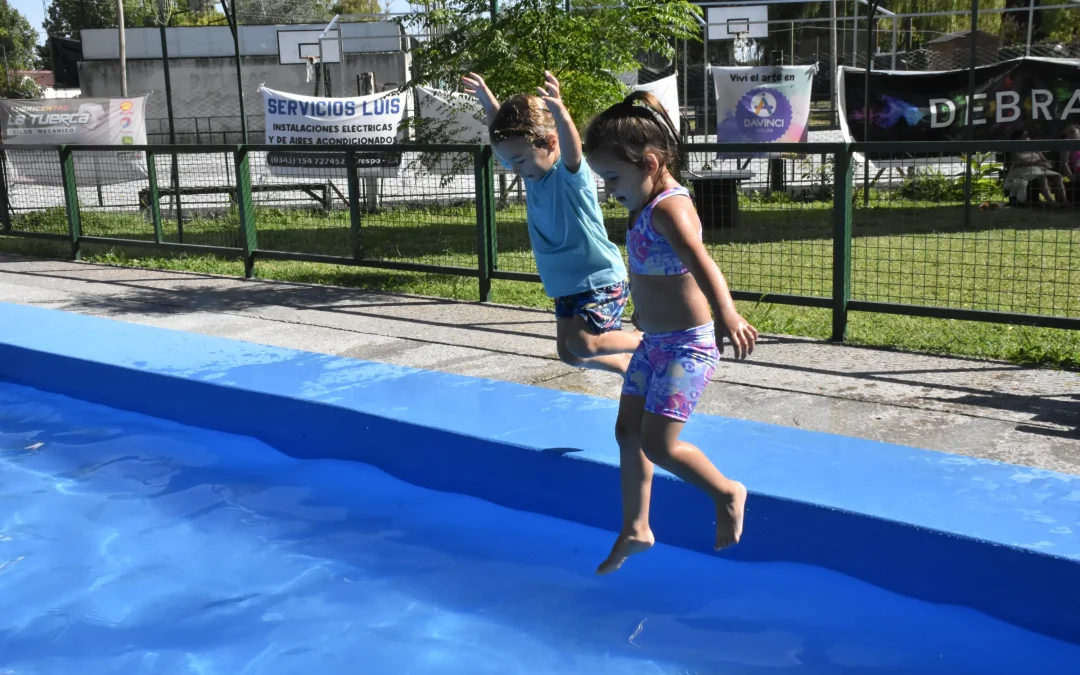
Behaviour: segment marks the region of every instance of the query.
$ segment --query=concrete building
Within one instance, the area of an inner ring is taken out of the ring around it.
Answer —
[[[174,117],[180,143],[230,143],[239,142],[240,110],[232,34],[227,26],[167,28],[166,32]],[[239,26],[239,41],[245,105],[251,142],[261,142],[263,119],[261,86],[292,93],[315,94],[316,78],[311,74],[306,57],[320,54],[319,38],[327,25],[287,25]],[[407,39],[397,24],[388,22],[344,23],[339,34],[336,29],[328,32],[321,43],[322,53],[332,95],[358,95],[357,77],[362,73],[374,73],[377,91],[394,88],[410,80],[410,58]],[[135,28],[126,31],[128,95],[151,94],[147,104],[148,140],[152,143],[168,143],[168,132],[165,79],[160,32],[158,28]],[[82,30],[83,61],[78,65],[82,94],[87,97],[115,97],[121,94],[118,38],[116,29]]]

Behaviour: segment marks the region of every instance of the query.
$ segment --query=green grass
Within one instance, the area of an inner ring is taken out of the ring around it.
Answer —
[[[951,203],[890,201],[875,195],[870,207],[853,210],[853,298],[869,300],[1080,317],[1080,218],[1078,213],[1007,209],[975,211],[966,225],[962,206]],[[830,203],[744,198],[739,227],[706,231],[706,244],[734,287],[753,291],[831,296],[832,214]],[[852,313],[849,340],[856,344],[1005,360],[1080,370],[1080,332],[885,315]],[[475,267],[475,213],[471,204],[436,208],[389,210],[363,217],[362,244],[364,258]],[[258,261],[257,275],[266,278],[471,300],[477,300],[477,279],[434,274],[410,273],[301,262]],[[256,213],[260,249],[352,256],[348,213],[265,210]],[[173,255],[112,247],[87,246],[85,259],[109,264],[241,276],[241,262],[206,256]],[[831,330],[828,310],[742,302],[739,309],[764,332],[827,338]],[[528,272],[536,271],[529,248],[523,207],[513,206],[498,212],[499,269]],[[83,212],[84,234],[123,238],[152,239],[151,223],[137,214]],[[196,244],[238,246],[236,214],[186,221],[183,241]],[[492,302],[541,307],[551,306],[538,283],[494,282]],[[66,232],[66,222],[61,211],[21,215],[15,228],[41,232]],[[0,237],[0,250],[35,255],[64,256],[64,245]],[[620,242],[625,234],[624,211],[605,206],[610,236]],[[177,241],[175,222],[166,225],[164,239]]]

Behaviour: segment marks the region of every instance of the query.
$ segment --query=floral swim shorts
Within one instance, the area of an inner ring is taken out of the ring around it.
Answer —
[[[623,281],[617,284],[569,296],[555,298],[555,312],[557,318],[570,318],[580,315],[586,322],[591,332],[597,335],[622,328],[622,317],[629,295],[627,282]]]
[[[651,413],[684,422],[689,418],[718,364],[720,355],[716,342],[714,324],[710,323],[705,325],[685,330],[659,334],[646,334],[633,356],[626,374],[622,395],[645,397],[645,410]]]

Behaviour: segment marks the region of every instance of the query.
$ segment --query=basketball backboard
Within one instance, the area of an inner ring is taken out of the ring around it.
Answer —
[[[735,6],[708,7],[707,12],[708,36],[709,40],[734,40],[738,38],[768,38],[768,5],[742,5]]]
[[[320,30],[279,30],[277,35],[280,65],[297,64],[305,64],[308,57],[320,57],[319,38],[324,32]],[[337,30],[329,30],[322,38],[322,63],[338,63],[340,59],[339,43]]]

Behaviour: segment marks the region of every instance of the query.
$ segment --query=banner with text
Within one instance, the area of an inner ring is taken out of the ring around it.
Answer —
[[[395,176],[402,164],[401,149],[389,148],[401,139],[403,132],[402,124],[407,112],[408,95],[404,92],[393,92],[353,98],[319,98],[276,91],[263,87],[266,144],[284,147],[267,153],[267,163],[273,175],[344,177],[346,173],[346,153],[329,153],[291,152],[284,148],[323,145],[346,146],[356,149],[357,166],[361,175]]]
[[[118,145],[117,151],[73,153],[76,180],[79,186],[107,185],[146,179],[148,175],[145,155],[142,151],[124,150],[119,148],[146,144],[145,111],[146,96],[113,99],[105,98],[0,100],[0,134],[4,146],[10,150],[6,154],[10,181],[58,186],[64,184],[56,151],[18,151],[19,145]]]
[[[869,139],[864,139],[866,74],[862,69],[842,68],[839,92],[842,130],[848,140],[893,141],[1006,140],[1023,128],[1034,139],[1056,139],[1072,124],[1080,124],[1080,64],[1061,60],[1023,58],[976,68],[974,94],[969,106],[969,70],[935,72],[870,72]]]
[[[671,119],[677,132],[681,134],[680,105],[678,95],[677,72],[669,76],[649,83],[636,85],[631,87],[631,91],[646,91],[655,95]]]
[[[806,142],[807,138],[813,76],[817,66],[799,66],[709,67],[713,75],[716,97],[718,143],[742,142],[747,143]]]

